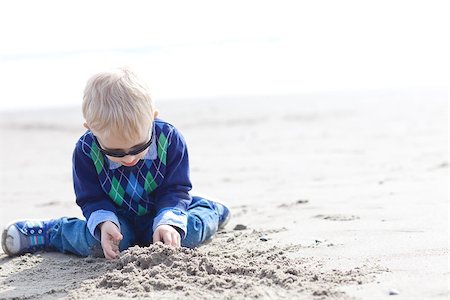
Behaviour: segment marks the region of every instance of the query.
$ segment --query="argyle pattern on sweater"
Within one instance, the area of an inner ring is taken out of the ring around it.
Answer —
[[[81,139],[83,152],[90,157],[95,167],[101,187],[117,206],[126,206],[135,213],[140,216],[147,214],[154,205],[152,198],[148,195],[154,191],[163,182],[166,169],[166,163],[167,151],[174,128],[166,123],[159,122],[155,122],[155,129],[157,148],[157,156],[155,160],[140,160],[137,165],[129,168],[124,168],[110,169],[107,158],[101,153],[98,146],[94,140],[91,132],[86,133]]]

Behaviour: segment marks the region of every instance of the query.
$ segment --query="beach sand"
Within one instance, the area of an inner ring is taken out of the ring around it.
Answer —
[[[116,299],[139,298],[172,299],[239,299],[244,298],[285,299],[448,299],[449,293],[449,139],[447,90],[430,92],[396,91],[288,96],[236,97],[208,100],[157,101],[160,117],[178,126],[188,142],[194,194],[204,194],[228,202],[234,215],[226,228],[218,233],[212,241],[194,250],[155,245],[145,248],[134,247],[122,253],[118,260],[111,262],[98,258],[83,258],[57,253],[42,253],[11,258],[0,252],[0,299]],[[71,176],[71,156],[76,140],[84,132],[80,107],[40,111],[7,112],[0,115],[1,158],[0,227],[16,219],[70,216],[82,217],[80,209],[75,205]]]

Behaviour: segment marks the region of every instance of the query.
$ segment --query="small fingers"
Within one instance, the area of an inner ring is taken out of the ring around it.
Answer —
[[[158,231],[155,231],[153,235],[153,243],[163,242],[162,241],[161,237]]]
[[[111,246],[111,248],[114,252],[118,254],[119,252],[119,244],[117,243],[113,243]]]
[[[113,237],[114,241],[118,243],[123,239],[123,236],[120,232],[116,232]]]
[[[172,227],[167,225],[161,225],[163,226],[157,228],[153,235],[153,243],[156,243],[161,242],[167,245],[169,245],[175,247],[180,247],[181,245],[181,239],[180,234]]]
[[[174,233],[173,236],[173,240],[172,245],[175,247],[179,247],[181,246],[180,243],[181,245],[180,241],[181,239],[180,234],[176,233]]]
[[[172,245],[172,240],[173,242],[172,235],[170,232],[166,232],[163,234],[163,238],[164,244],[168,245]]]
[[[120,240],[114,240],[112,236],[108,236],[106,235],[102,237],[101,246],[102,244],[102,246],[105,258],[109,260],[115,259],[119,254],[119,246]]]
[[[180,235],[176,232],[172,232],[174,233],[168,233],[166,236],[165,240],[165,244],[175,247],[180,247]]]
[[[106,259],[111,260],[116,258],[118,254],[118,248],[116,252],[115,250],[111,247],[111,245],[106,245],[103,247],[103,251]]]

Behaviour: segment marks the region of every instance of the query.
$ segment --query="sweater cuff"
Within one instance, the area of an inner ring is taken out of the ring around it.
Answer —
[[[159,212],[153,223],[153,233],[159,225],[170,225],[176,227],[181,230],[177,230],[180,234],[182,240],[186,236],[187,230],[187,213],[178,209],[172,208],[166,208]]]
[[[110,221],[117,225],[120,231],[120,224],[117,217],[113,212],[105,210],[97,210],[92,213],[89,218],[87,222],[87,226],[90,233],[99,241],[100,241],[100,230],[96,227],[101,223],[102,223],[106,221]]]

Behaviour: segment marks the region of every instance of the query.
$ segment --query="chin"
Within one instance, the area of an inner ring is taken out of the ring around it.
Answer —
[[[139,159],[135,160],[137,161],[133,161],[133,162],[128,164],[123,162],[120,162],[120,164],[126,167],[131,167],[136,165],[139,161]]]

